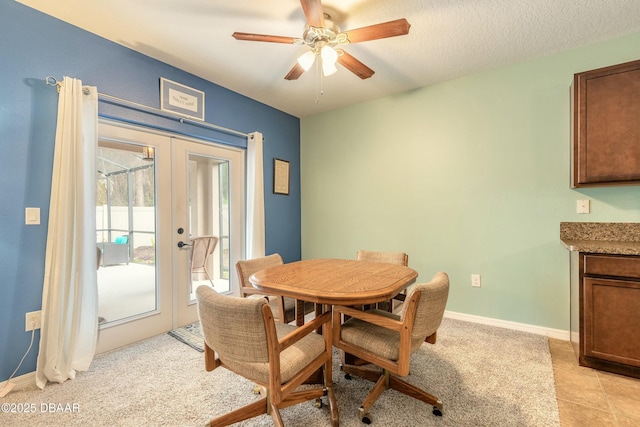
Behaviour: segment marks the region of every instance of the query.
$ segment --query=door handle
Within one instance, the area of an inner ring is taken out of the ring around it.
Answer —
[[[180,248],[187,247],[191,247],[191,245],[183,242],[184,241],[179,241],[177,244],[178,247]]]

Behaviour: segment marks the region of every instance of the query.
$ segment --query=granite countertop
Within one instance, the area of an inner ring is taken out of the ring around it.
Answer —
[[[571,251],[604,254],[640,255],[640,223],[599,223],[577,222],[562,222],[560,225],[560,239],[567,249]]]

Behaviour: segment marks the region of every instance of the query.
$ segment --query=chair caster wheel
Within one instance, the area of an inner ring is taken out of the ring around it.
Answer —
[[[314,406],[317,408],[321,408],[323,407],[323,403],[321,399],[320,398],[316,398],[314,402]]]
[[[348,373],[346,374],[345,374],[344,378],[347,380],[351,380],[352,378],[350,374]]]
[[[372,419],[370,414],[366,414],[361,418],[362,423],[367,424],[367,425],[372,423]]]
[[[441,416],[443,415],[441,410],[436,407],[434,407],[432,412],[433,414],[433,415],[437,416]]]

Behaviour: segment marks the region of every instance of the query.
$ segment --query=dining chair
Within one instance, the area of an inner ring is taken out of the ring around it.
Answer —
[[[374,382],[374,387],[359,408],[359,415],[363,423],[370,424],[372,419],[369,411],[384,390],[391,388],[433,406],[433,414],[442,416],[443,404],[437,397],[400,378],[409,375],[410,356],[417,351],[428,336],[432,336],[435,344],[435,334],[442,321],[449,291],[449,279],[447,273],[439,272],[434,275],[430,282],[414,285],[406,296],[402,293],[398,297],[405,300],[399,316],[377,308],[365,311],[345,306],[334,306],[333,328],[334,346],[370,364],[376,365],[379,369],[364,366],[344,365],[342,368],[348,380],[352,374]],[[350,317],[345,323],[340,322],[340,313]]]
[[[356,260],[365,261],[388,263],[407,266],[408,264],[408,255],[403,252],[382,252],[378,251],[358,250],[356,254]]]
[[[249,260],[241,260],[236,263],[236,268],[240,285],[240,297],[247,297],[253,295],[266,295],[264,292],[253,287],[249,280],[253,274],[265,268],[274,266],[283,265],[282,257],[277,253]],[[277,321],[284,323],[289,323],[295,320],[298,327],[304,323],[304,315],[309,313],[315,310],[315,304],[301,301],[298,308],[303,308],[303,313],[299,313],[297,318],[296,313],[300,310],[296,310],[296,300],[292,298],[279,296],[268,295],[269,304]]]
[[[356,254],[356,261],[364,261],[386,263],[408,266],[408,255],[403,252],[386,252],[362,250],[358,250]],[[393,302],[393,300],[378,303],[376,308],[382,309],[391,312],[395,309]]]
[[[256,383],[266,390],[265,396],[259,400],[210,420],[210,426],[225,426],[268,413],[276,426],[284,426],[279,410],[286,407],[314,399],[317,407],[322,407],[321,397],[332,392],[332,357],[331,312],[324,313],[301,327],[275,322],[272,311],[265,298],[240,298],[219,294],[207,286],[199,286],[196,291],[198,314],[204,339],[205,370],[211,371],[221,366]],[[324,369],[323,385],[299,390],[299,386],[319,369]],[[322,327],[322,335],[314,332]],[[336,426],[339,420],[335,419],[331,423]]]
[[[219,240],[217,236],[206,235],[208,236],[199,236],[190,239],[191,247],[191,273],[204,273],[209,281],[211,282],[211,286],[215,286],[211,275],[208,270],[209,259],[216,247]]]

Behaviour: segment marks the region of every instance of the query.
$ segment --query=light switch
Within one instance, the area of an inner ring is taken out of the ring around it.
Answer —
[[[584,200],[577,200],[577,213],[580,214],[589,214],[590,212],[590,202],[589,198]]]
[[[40,223],[40,208],[26,208],[25,211],[25,220],[27,225],[39,225]]]

